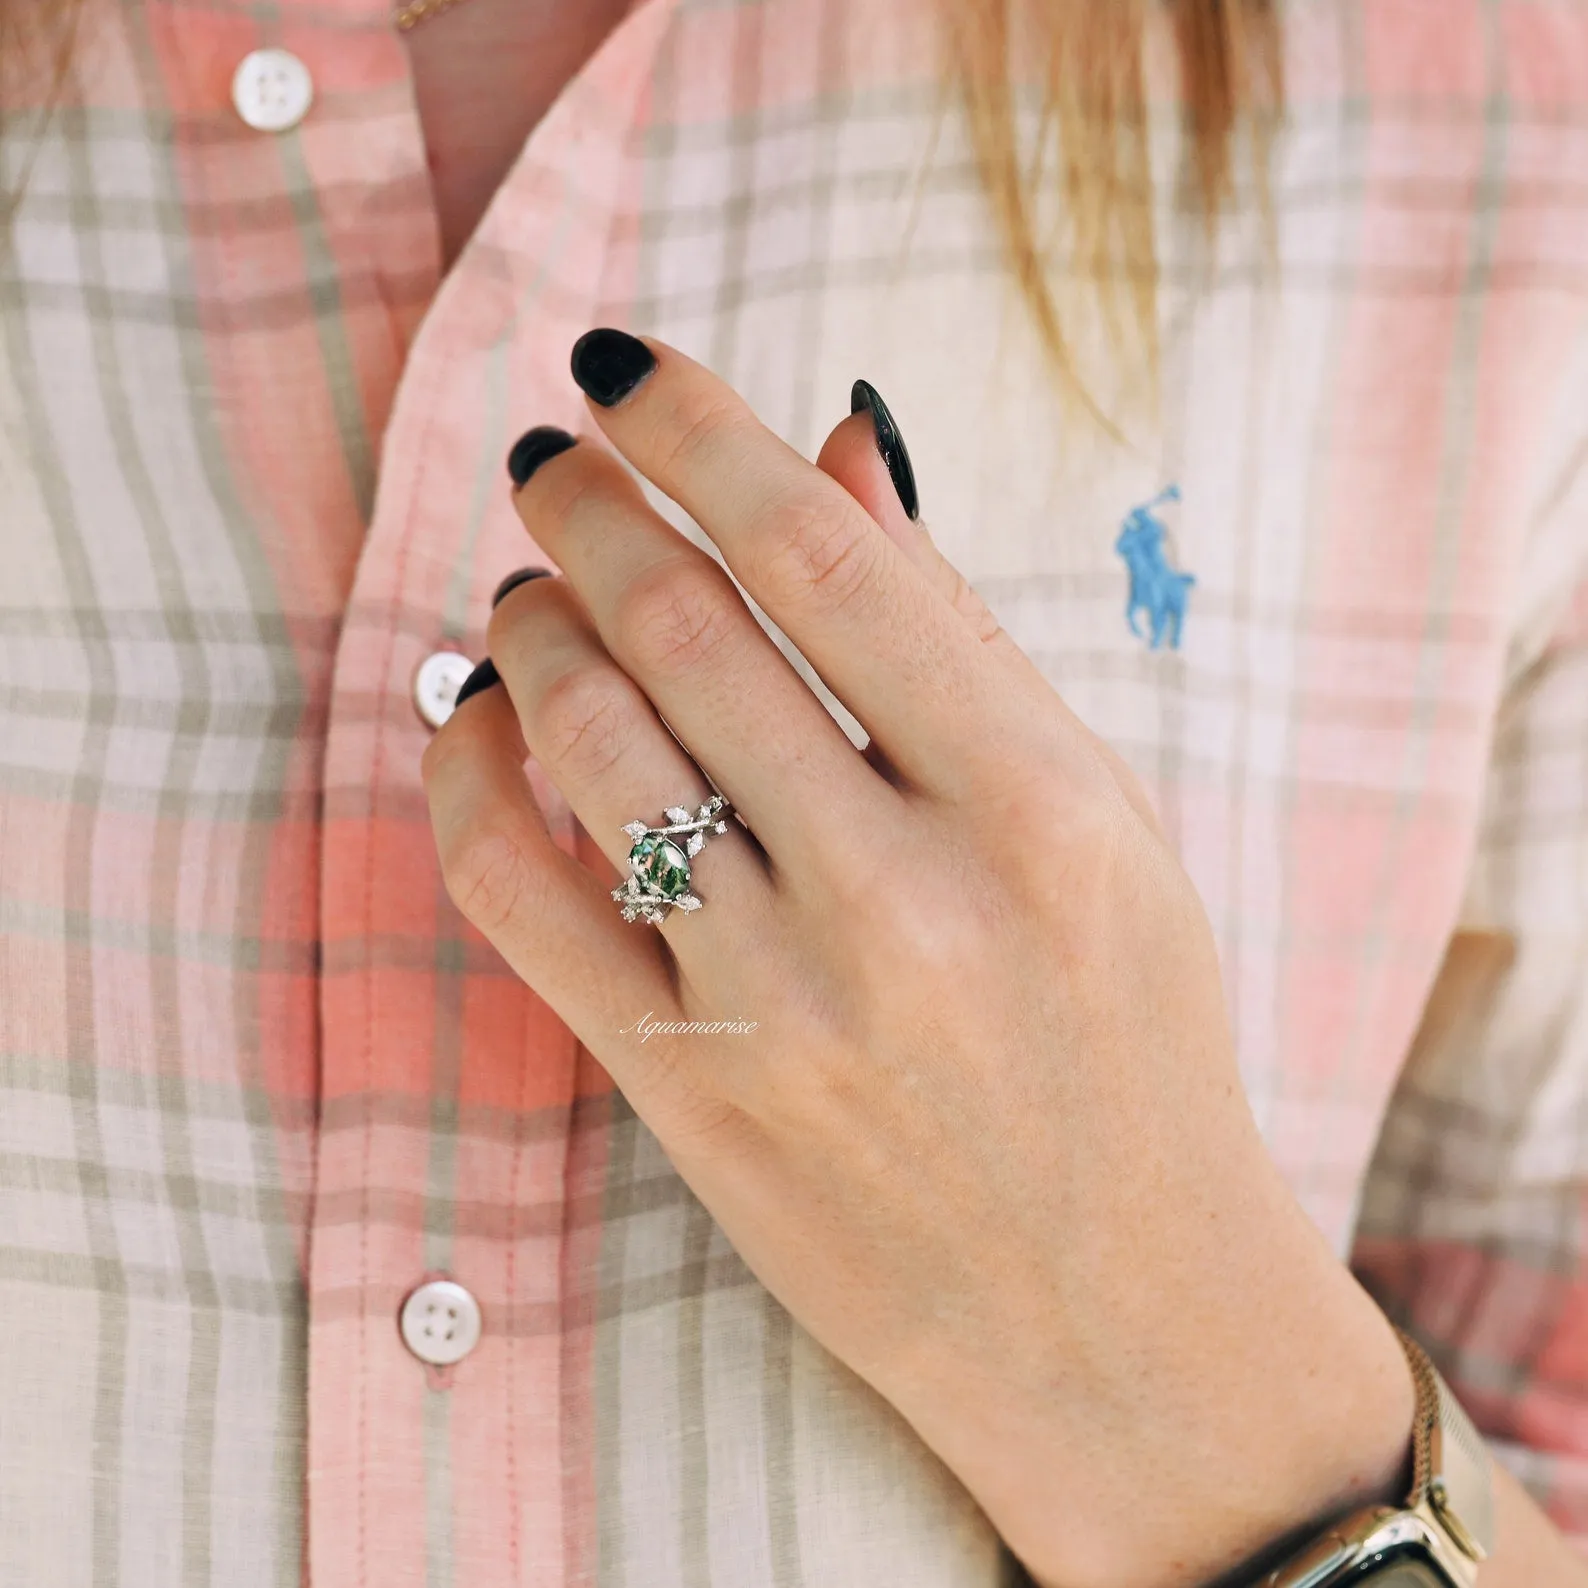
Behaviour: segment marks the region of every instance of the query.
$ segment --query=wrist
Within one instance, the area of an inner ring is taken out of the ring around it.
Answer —
[[[1080,1534],[1055,1541],[1051,1522],[1032,1528],[1023,1558],[1041,1588],[1204,1588],[1270,1550],[1280,1541],[1366,1504],[1398,1502],[1407,1478],[1415,1394],[1404,1357],[1387,1320],[1346,1274],[1353,1295],[1318,1296],[1315,1333],[1258,1327],[1227,1359],[1231,1374],[1206,1373],[1207,1391],[1170,1408],[1121,1450],[1119,1460],[1133,1497]]]
[[[1040,1588],[1203,1588],[1299,1531],[1366,1504],[1399,1502],[1407,1479],[1415,1393],[1404,1355],[1387,1319],[1308,1227],[1301,1241],[1287,1237],[1259,1258],[1249,1284],[1175,1307],[1180,1327],[1153,1344],[1146,1335],[1120,1334],[1132,1347],[1055,1382],[1052,1374],[960,1378],[953,1435],[929,1440],[958,1472]]]

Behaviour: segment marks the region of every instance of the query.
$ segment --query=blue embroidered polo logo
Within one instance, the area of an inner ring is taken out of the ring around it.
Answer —
[[[1166,640],[1170,647],[1178,649],[1189,589],[1195,584],[1194,576],[1171,567],[1163,547],[1168,528],[1154,509],[1181,498],[1178,486],[1172,484],[1150,501],[1132,509],[1124,518],[1115,546],[1127,566],[1130,584],[1125,615],[1130,629],[1138,638],[1149,639],[1152,649],[1158,649]],[[1150,626],[1150,632],[1144,632],[1139,620],[1144,613]]]

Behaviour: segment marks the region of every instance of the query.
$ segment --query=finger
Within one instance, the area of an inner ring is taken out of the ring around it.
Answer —
[[[1068,710],[1031,658],[1014,641],[966,578],[937,548],[923,519],[911,515],[906,505],[917,505],[912,466],[893,417],[870,383],[856,382],[856,410],[833,429],[818,455],[817,466],[845,488],[921,571],[931,586],[961,617],[996,659],[1027,687],[1052,696],[1060,709],[1070,715],[1078,732],[1091,739],[1131,805],[1154,831],[1160,831],[1157,817],[1136,776],[1110,744],[1090,733]],[[867,762],[892,783],[898,775],[878,746],[866,749]],[[902,463],[885,461],[885,451],[902,457]]]
[[[1036,675],[1033,662],[1015,644],[971,584],[936,546],[923,519],[911,518],[879,446],[879,426],[871,407],[864,404],[834,428],[819,452],[816,466],[846,489],[925,576],[930,586],[957,611],[975,635],[1003,661],[1028,676]],[[902,438],[895,443],[903,453]]]
[[[588,443],[561,449],[527,474],[519,467],[514,502],[533,539],[558,561],[613,660],[632,678],[711,780],[736,805],[776,867],[805,866],[814,853],[836,859],[834,832],[852,832],[868,811],[878,824],[894,813],[898,796],[875,778],[840,727],[763,628],[723,567],[649,507],[635,479],[605,447]],[[493,617],[494,624],[540,593],[533,585],[510,596]],[[493,625],[492,654],[500,658]]]
[[[977,638],[848,492],[761,425],[740,397],[709,371],[671,348],[603,329],[586,335],[575,348],[574,371],[605,434],[637,469],[686,510],[720,549],[728,566],[914,786],[965,798],[997,773],[1020,722],[1004,671],[992,665]]]
[[[633,1019],[633,1008],[654,1007],[659,1019],[677,1018],[678,1003],[667,944],[654,931],[641,932],[623,922],[603,882],[553,841],[524,772],[525,746],[508,693],[498,685],[465,700],[427,746],[420,765],[442,872],[449,896],[513,968],[592,1051],[612,1051],[611,1034]],[[625,1091],[644,1077],[613,1074]]]
[[[633,821],[660,828],[678,821],[663,814],[668,807],[681,807],[693,815],[715,790],[657,714],[650,700],[610,655],[565,579],[545,579],[511,593],[493,612],[489,632],[491,654],[513,704],[526,745],[609,861],[627,878],[636,837],[623,831]],[[704,829],[696,856],[688,856],[689,834],[675,834],[666,876],[685,900],[700,899],[706,908],[683,903],[662,913],[660,929],[686,966],[750,950],[772,910],[771,885],[761,853],[745,827],[728,815],[725,833]]]

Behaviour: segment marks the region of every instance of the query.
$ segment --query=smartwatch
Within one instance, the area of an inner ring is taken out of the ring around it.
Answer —
[[[1416,1383],[1411,1489],[1400,1506],[1377,1505],[1357,1511],[1332,1524],[1278,1566],[1246,1581],[1248,1588],[1419,1588],[1473,1588],[1479,1568],[1493,1544],[1493,1497],[1490,1461],[1484,1442],[1421,1347],[1400,1330],[1396,1331]]]

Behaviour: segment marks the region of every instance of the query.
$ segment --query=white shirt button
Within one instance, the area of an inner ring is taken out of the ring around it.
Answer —
[[[433,653],[421,663],[414,677],[413,698],[420,716],[431,728],[438,728],[448,720],[455,708],[458,691],[474,669],[474,663],[460,652],[445,650]]]
[[[281,48],[266,48],[249,52],[238,65],[232,83],[233,103],[240,117],[248,126],[261,131],[284,131],[296,126],[304,117],[313,99],[313,84],[307,68],[297,56]]]
[[[468,1290],[451,1280],[433,1280],[419,1286],[404,1301],[400,1315],[400,1330],[406,1345],[420,1361],[437,1366],[451,1365],[465,1357],[479,1341],[482,1327],[481,1314],[476,1300]]]

